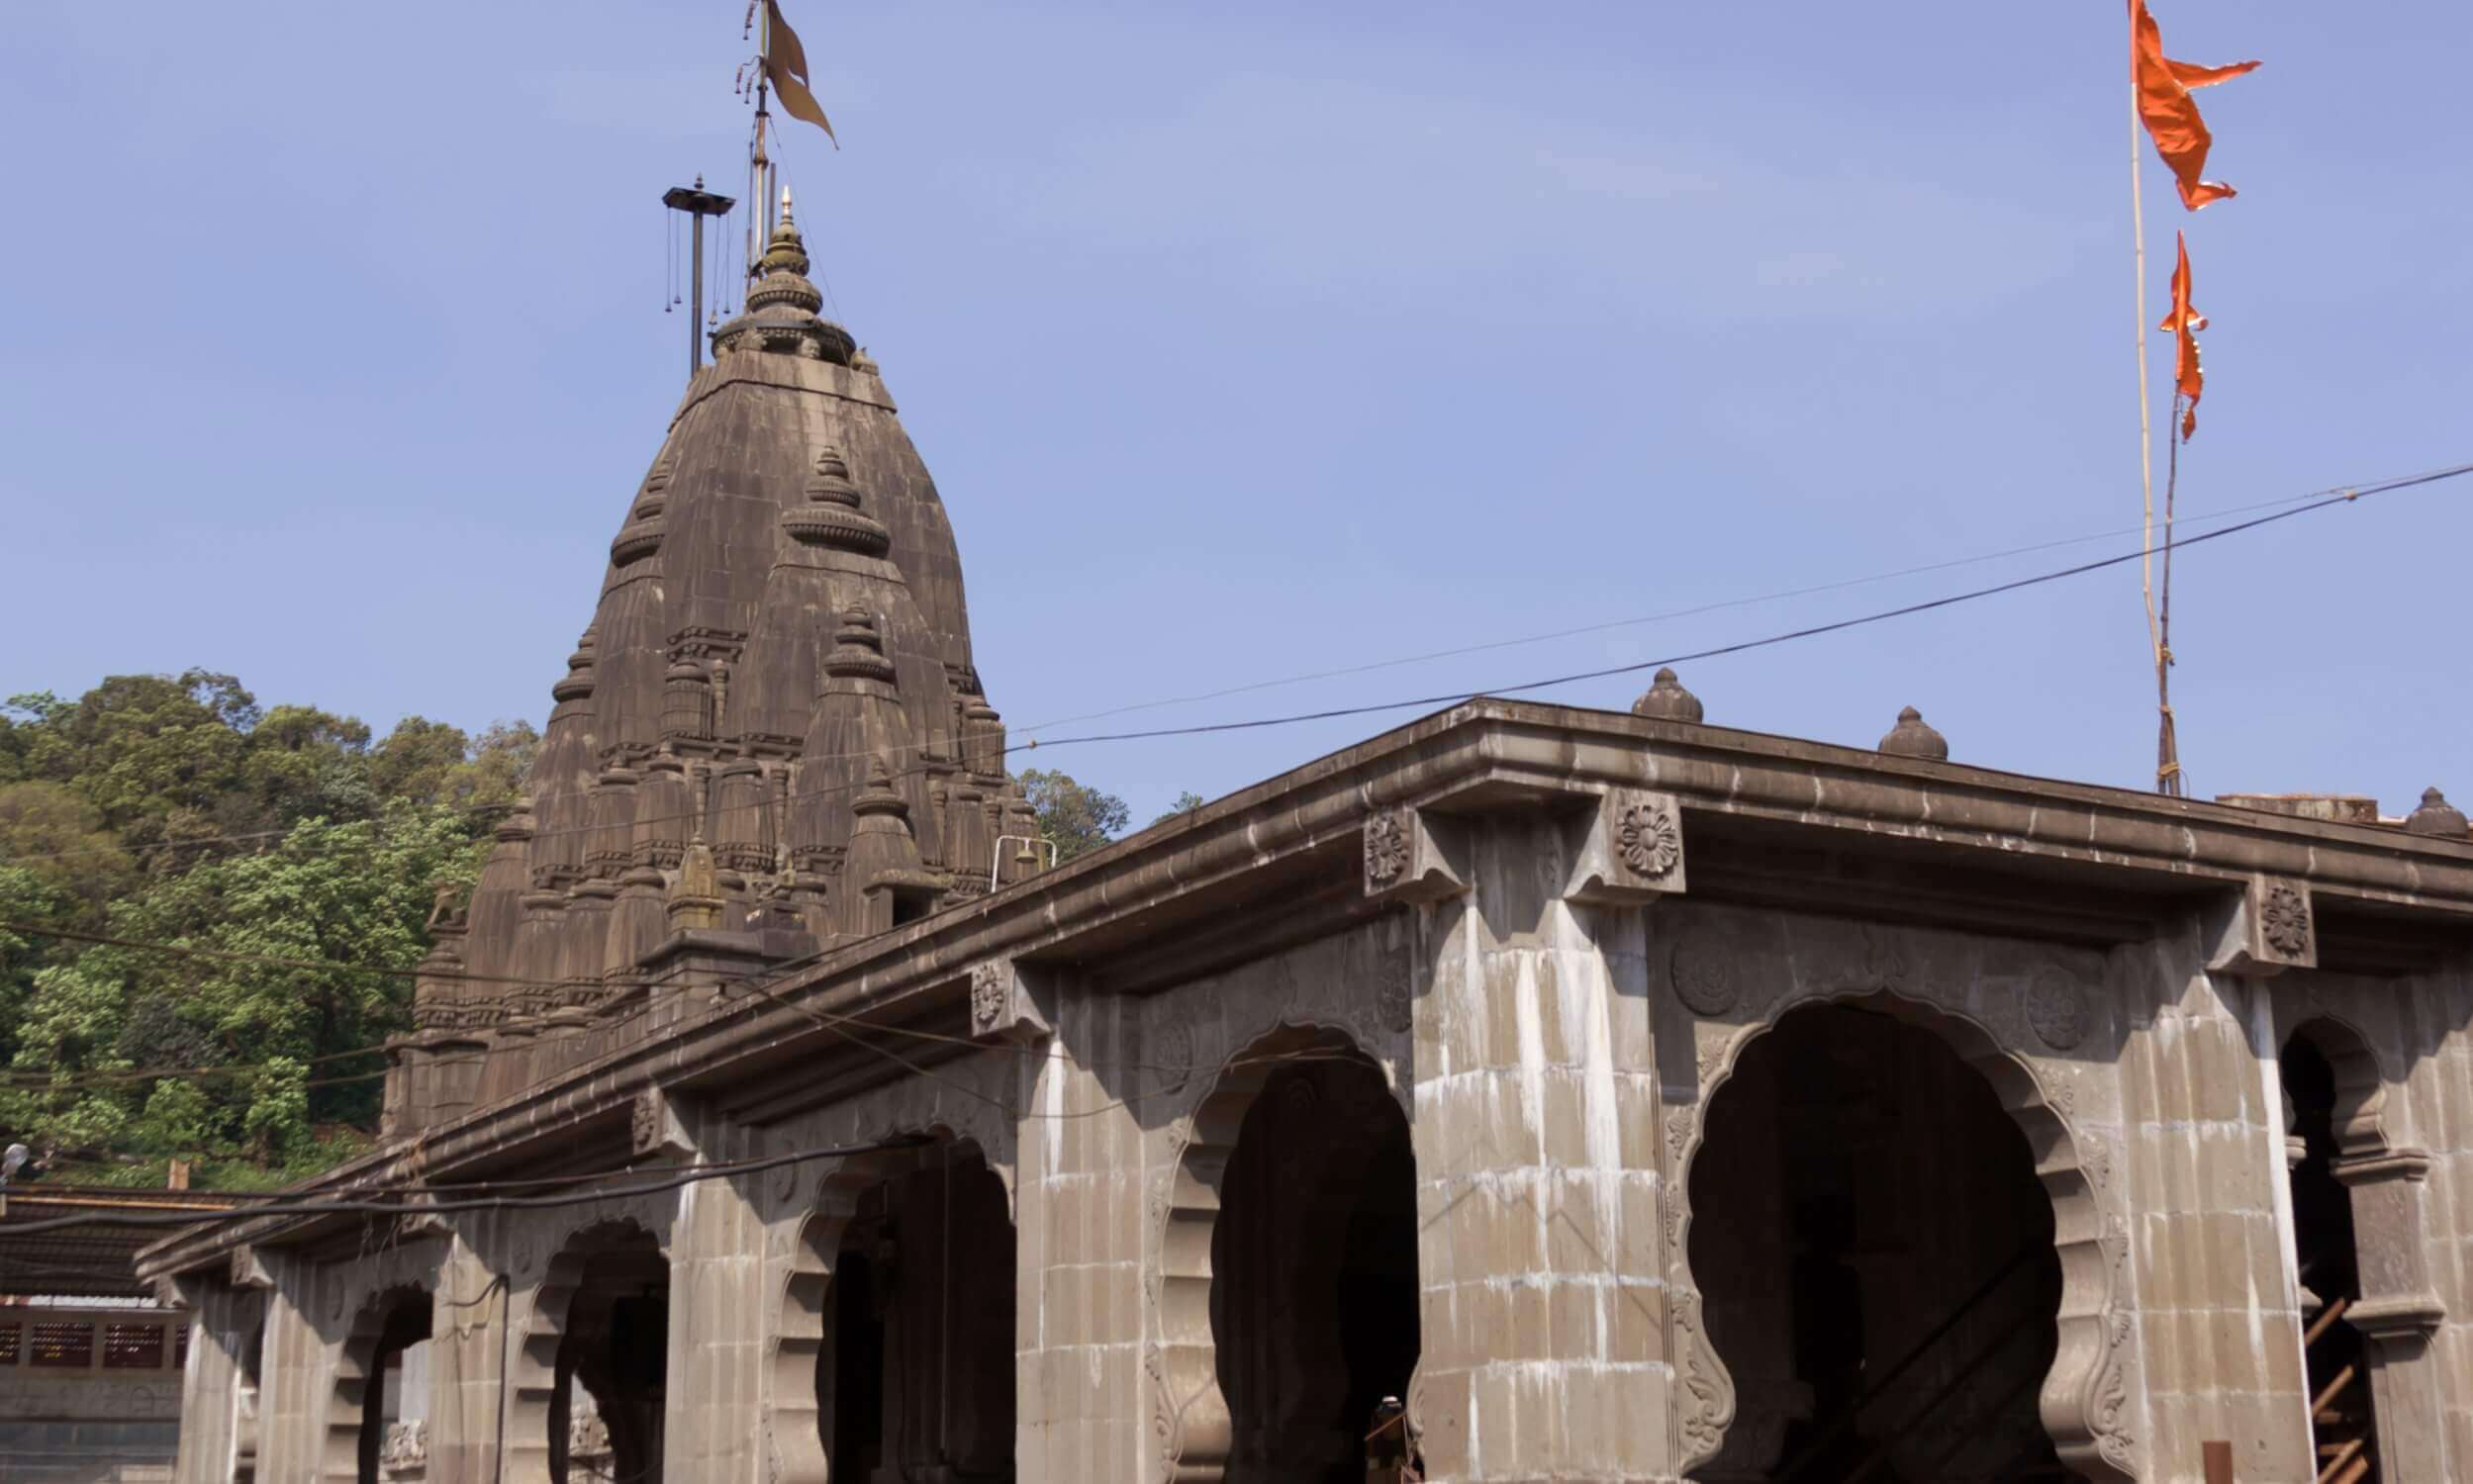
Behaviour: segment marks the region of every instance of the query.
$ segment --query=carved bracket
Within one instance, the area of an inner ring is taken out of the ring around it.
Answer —
[[[2318,961],[2314,914],[2308,882],[2295,879],[2254,877],[2229,905],[2219,909],[2207,924],[2210,947],[2209,972],[2266,978],[2289,968],[2317,968]]]
[[[973,1039],[1023,1044],[1034,1043],[1053,1035],[1053,1026],[1033,995],[1024,968],[1011,959],[993,959],[974,966],[970,975],[970,1020]]]
[[[1638,905],[1686,890],[1681,811],[1673,794],[1617,788],[1598,796],[1586,819],[1565,895],[1569,900],[1602,905]]]
[[[1363,828],[1364,893],[1369,900],[1432,902],[1463,894],[1470,890],[1467,870],[1468,850],[1465,830],[1456,823],[1415,807],[1379,810],[1370,816]]]
[[[232,1249],[229,1255],[230,1262],[228,1282],[233,1288],[271,1290],[276,1286],[260,1251],[255,1245],[239,1245]]]
[[[697,1145],[672,1095],[658,1086],[637,1094],[630,1108],[630,1150],[638,1158],[651,1157],[682,1160],[693,1159]]]

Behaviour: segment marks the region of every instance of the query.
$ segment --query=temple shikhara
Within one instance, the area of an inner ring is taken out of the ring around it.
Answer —
[[[1964,760],[1912,708],[1869,750],[1730,730],[1667,673],[1627,713],[1475,698],[1052,866],[974,656],[955,531],[874,363],[820,308],[794,212],[786,210],[618,519],[606,579],[553,696],[528,805],[505,819],[476,891],[439,900],[410,1031],[391,1046],[381,1146],[258,1213],[181,1230],[144,1250],[142,1272],[188,1313],[180,1484],[895,1484],[1401,1480],[2194,1481],[2225,1456],[2241,1484],[2473,1479],[2473,831],[2435,790],[2402,820],[2337,797],[2201,801],[2014,776]]]

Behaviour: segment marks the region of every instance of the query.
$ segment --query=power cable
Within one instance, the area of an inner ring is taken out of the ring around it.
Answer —
[[[1451,705],[1482,697],[1512,696],[1756,650],[1856,628],[2064,580],[2136,561],[2151,553],[2143,548],[2007,582],[1846,618],[1699,650],[1470,692],[1457,691],[1397,700],[1213,723],[1078,736],[1021,744],[1022,748],[1139,740],[1242,731],[1405,709]],[[2473,473],[2473,465],[2462,466],[2353,490],[2151,548],[2158,551],[2186,548],[2374,495],[2433,483]]]
[[[1020,735],[1071,723],[1334,678],[1805,597],[2066,547],[2131,532],[2137,528],[2118,528],[1810,586],[1707,603],[1691,607],[1276,679],[1206,693],[1143,701],[1012,729]],[[1202,733],[1454,702],[1478,695],[1505,695],[1739,652],[1908,614],[2137,560],[2147,548],[2140,552],[1849,620],[1737,645],[1515,686],[1376,705],[1187,728],[1165,728],[1104,736],[1009,741],[1004,754],[1091,740],[1122,740]],[[2181,518],[2185,524],[2295,505],[2264,520],[2251,520],[2152,547],[2156,551],[2188,546],[2297,514],[2380,493],[2435,483],[2473,473],[2473,464],[2459,464],[2401,478],[2353,486],[2339,486]],[[179,849],[279,838],[293,833],[289,828],[157,843],[137,850]],[[124,848],[113,846],[17,855],[0,860],[1,865],[105,853]],[[865,788],[863,781],[789,793],[783,801],[819,797]],[[862,760],[881,755],[886,748],[803,758],[805,763]],[[534,840],[592,834],[596,825],[533,830]],[[447,806],[457,812],[504,813],[516,807],[510,802]],[[703,811],[635,818],[633,825],[700,819]],[[955,765],[939,759],[939,767],[909,767],[893,773],[894,781],[921,776]],[[922,752],[927,744],[910,743],[907,751]]]
[[[1462,702],[1475,696],[1509,696],[1633,673],[1657,667],[1736,654],[1829,634],[2035,587],[2140,560],[2148,553],[2142,549],[1882,610],[1691,652],[1514,684],[1474,693],[1452,693],[1285,715],[1114,733],[1095,734],[1009,745],[1006,752],[1084,743],[1139,740],[1244,730]],[[2342,491],[2211,531],[2170,540],[2163,549],[2193,546],[2374,495],[2427,485],[2473,473],[2473,463]],[[15,923],[0,923],[0,927],[114,943],[118,946],[247,960],[254,957],[84,935]],[[273,961],[281,967],[349,970],[352,966],[296,961]],[[383,971],[397,976],[418,976],[419,970]],[[897,1063],[914,1073],[920,1069],[895,1056]],[[514,980],[543,988],[541,981]],[[793,1006],[812,1018],[816,1012]]]

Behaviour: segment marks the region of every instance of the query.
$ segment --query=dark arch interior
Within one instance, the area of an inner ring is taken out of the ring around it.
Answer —
[[[361,1484],[379,1484],[381,1454],[389,1427],[401,1418],[401,1366],[407,1348],[429,1340],[432,1330],[432,1303],[428,1292],[408,1291],[380,1297],[384,1315],[368,1363],[368,1378],[362,1400],[356,1471]],[[251,1358],[244,1367],[244,1384],[254,1387],[257,1362],[253,1343]]]
[[[2298,1273],[2302,1289],[2309,1387],[2314,1400],[2312,1428],[2322,1466],[2350,1484],[2375,1484],[2378,1477],[2371,1386],[2361,1337],[2343,1315],[2361,1295],[2350,1194],[2332,1171],[2340,1153],[2333,1131],[2338,1079],[2319,1038],[2346,1034],[2332,1026],[2306,1027],[2285,1046],[2280,1065],[2293,1124],[2287,1135],[2301,1142],[2302,1157],[2291,1169]]]
[[[640,1230],[588,1237],[582,1269],[570,1300],[559,1347],[549,1421],[552,1478],[562,1484],[598,1477],[637,1484],[660,1484],[669,1318],[669,1264],[653,1236]],[[570,1396],[577,1385],[591,1396],[607,1436],[607,1454],[570,1456]]]
[[[857,1214],[842,1232],[828,1295],[826,1342],[817,1351],[817,1423],[833,1479],[925,1478],[954,1481],[1010,1481],[1014,1477],[1016,1244],[1003,1183],[975,1151],[946,1141],[908,1155],[860,1197]]]
[[[1220,1212],[1212,1233],[1212,1328],[1220,1383],[1235,1425],[1229,1480],[1339,1481],[1367,1478],[1367,1436],[1383,1398],[1404,1398],[1420,1351],[1414,1167],[1408,1125],[1378,1067],[1358,1057],[1337,1056],[1284,1067],[1267,1078],[1243,1122],[1222,1182]]]
[[[2061,1279],[2051,1210],[2025,1139],[1986,1081],[1935,1034],[1876,1010],[1839,1004],[1794,1011],[1749,1047],[1709,1109],[1705,1142],[1692,1162],[1690,1255],[1711,1339],[1737,1384],[1737,1415],[1720,1455],[1694,1477],[1809,1484],[2068,1479],[2041,1424],[2037,1395],[2055,1354]]]

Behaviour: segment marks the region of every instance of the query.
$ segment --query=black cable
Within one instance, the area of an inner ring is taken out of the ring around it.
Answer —
[[[1239,731],[1405,709],[1452,705],[1482,697],[1511,696],[1701,660],[1722,657],[1855,628],[2043,585],[2140,560],[2152,551],[2189,547],[2380,493],[2437,482],[2473,472],[2473,464],[2347,492],[2194,536],[2006,582],[1882,610],[1705,649],[1472,692],[1454,692],[1398,700],[1276,716],[1167,728],[1094,734],[1020,744],[1021,749]]]

